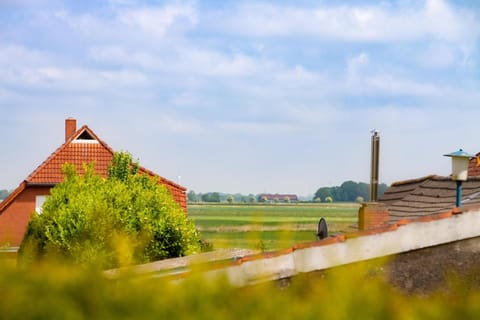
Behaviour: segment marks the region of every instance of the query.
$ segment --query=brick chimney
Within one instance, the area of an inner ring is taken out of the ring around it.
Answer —
[[[378,228],[383,226],[387,226],[389,222],[389,215],[387,206],[383,203],[375,202],[366,202],[368,203],[363,203],[358,213],[358,226],[360,230],[365,230]]]
[[[70,117],[65,120],[65,141],[67,141],[76,131],[76,119]]]

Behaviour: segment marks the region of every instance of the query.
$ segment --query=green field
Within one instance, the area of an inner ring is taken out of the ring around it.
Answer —
[[[318,222],[321,217],[326,219],[330,234],[345,232],[353,225],[357,223],[358,204],[347,203],[335,204],[320,204],[271,204],[265,205],[237,204],[198,204],[188,205],[188,215],[195,223],[197,228],[201,233],[201,238],[213,244],[214,248],[244,248],[268,250],[286,248],[296,243],[315,240]]]

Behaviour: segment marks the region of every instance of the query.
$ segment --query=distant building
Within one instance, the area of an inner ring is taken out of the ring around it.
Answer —
[[[41,208],[46,198],[50,193],[50,189],[63,180],[62,167],[67,162],[74,165],[79,173],[83,173],[82,164],[95,162],[95,171],[103,177],[107,176],[108,167],[113,157],[114,151],[104,142],[86,125],[76,130],[76,120],[70,118],[65,120],[65,142],[42,163],[12,192],[0,204],[0,247],[9,247],[16,251],[22,240],[31,215],[34,211],[41,212]],[[180,206],[186,211],[186,188],[183,187],[140,166],[139,172],[151,176],[157,177],[160,183],[166,186]]]
[[[293,194],[259,194],[257,197],[257,201],[260,202],[298,202],[299,200],[297,195]]]

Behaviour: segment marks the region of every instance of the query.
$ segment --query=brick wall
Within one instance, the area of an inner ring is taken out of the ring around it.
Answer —
[[[50,188],[48,187],[28,187],[22,191],[10,205],[4,210],[0,216],[0,246],[5,245],[13,247],[19,246],[24,236],[25,231],[31,215],[35,210],[35,201],[37,195],[48,195]]]
[[[359,210],[358,219],[358,226],[360,230],[365,230],[377,228],[382,227],[388,225],[389,219],[388,209],[385,204],[376,202],[368,202],[363,204]]]

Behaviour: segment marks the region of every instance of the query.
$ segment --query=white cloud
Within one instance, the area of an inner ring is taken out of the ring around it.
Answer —
[[[93,91],[101,89],[104,90],[114,87],[132,87],[149,84],[146,76],[136,71],[123,68],[112,70],[104,70],[73,65],[50,53],[30,49],[20,46],[4,46],[0,48],[0,71],[2,75],[0,83],[38,90],[53,90],[59,92],[66,90],[77,92]],[[11,62],[16,60],[16,64]]]
[[[98,40],[115,37],[115,28],[117,31],[121,30],[110,21],[106,21],[97,16],[93,13],[79,14],[72,13],[66,10],[61,10],[51,13],[52,19],[60,23],[58,27],[66,27],[72,30],[75,35],[79,34],[91,40]]]
[[[290,68],[279,66],[274,70],[271,70],[274,72],[272,78],[285,85],[289,87],[312,86],[317,86],[324,81],[320,75],[314,72],[310,71],[306,69],[301,65],[296,65]]]
[[[123,69],[119,69],[121,70],[101,71],[96,73],[100,79],[104,81],[111,86],[118,87],[127,87],[131,89],[132,87],[145,86],[150,84],[150,82],[146,75],[140,72],[133,70]]]
[[[475,21],[473,15],[466,12],[461,12],[455,11],[442,0],[426,0],[426,4],[424,12],[422,16],[425,26],[425,30],[438,37],[444,39],[454,42],[460,41],[464,42],[469,40],[478,35],[478,22]]]
[[[453,9],[441,0],[427,0],[424,6],[416,2],[414,7],[400,4],[396,5],[364,6],[347,5],[331,6],[319,6],[311,8],[303,8],[273,4],[264,4],[252,3],[242,4],[235,8],[235,13],[228,11],[216,13],[217,23],[221,25],[218,29],[222,29],[228,32],[257,37],[296,36],[302,35],[334,40],[351,41],[372,41],[377,42],[414,41],[422,38],[431,35],[454,42],[464,42],[468,39],[478,36],[479,25],[474,16],[464,11]],[[225,19],[228,14],[230,19]]]
[[[177,25],[184,27],[189,26],[194,26],[197,22],[197,12],[193,5],[189,4],[179,4],[159,6],[125,6],[113,4],[110,11],[102,12],[90,12],[82,14],[78,14],[65,10],[58,10],[52,13],[52,18],[65,25],[85,37],[90,42],[102,42],[106,40],[122,42],[134,40],[142,42],[156,40],[164,38],[171,29]]]
[[[49,54],[36,49],[30,49],[22,45],[0,45],[0,66],[8,67],[7,66],[13,67],[18,64],[23,65],[36,65],[52,60]]]
[[[438,95],[442,89],[433,84],[427,83],[423,83],[413,80],[399,78],[389,74],[379,74],[367,78],[364,82],[367,90],[374,94],[388,94],[393,95],[416,96],[433,96]]]
[[[0,52],[0,109],[23,116],[37,108],[50,129],[54,120],[61,123],[64,115],[72,115],[90,125],[116,147],[127,147],[159,166],[160,173],[172,176],[159,161],[168,158],[164,152],[168,147],[172,168],[180,161],[198,178],[190,180],[205,189],[205,171],[197,169],[215,163],[215,175],[228,177],[236,186],[218,185],[218,189],[238,186],[240,191],[262,188],[248,178],[239,179],[237,170],[231,170],[232,163],[241,170],[247,159],[251,168],[243,171],[258,176],[273,193],[280,183],[268,179],[278,174],[278,168],[293,166],[300,168],[286,180],[297,188],[313,188],[347,179],[361,179],[368,174],[369,130],[376,126],[385,138],[383,150],[387,150],[384,176],[391,180],[436,171],[429,167],[441,152],[453,151],[462,139],[475,148],[475,139],[465,139],[477,135],[478,103],[478,12],[467,13],[453,2],[437,1],[402,1],[365,4],[348,1],[338,2],[314,1],[291,5],[271,1],[226,2],[220,6],[177,1],[162,1],[162,5],[126,0],[111,0],[105,5],[89,4],[76,11],[77,6],[56,2],[50,11],[46,0],[42,9],[21,11],[27,23],[20,23],[11,17]],[[444,124],[459,118],[468,133],[446,130]],[[406,157],[411,151],[422,152],[422,158],[414,161]],[[37,130],[44,130],[35,117],[29,117]],[[323,150],[331,150],[335,156],[325,159]],[[29,128],[11,116],[9,121]],[[178,157],[170,153],[174,148],[183,155]],[[192,147],[199,156],[191,160]],[[219,149],[224,151],[222,160],[218,159]]]
[[[254,121],[256,122],[238,121],[227,121],[219,124],[219,128],[228,132],[240,133],[250,135],[269,135],[276,136],[287,133],[290,133],[297,130],[292,124],[284,123],[266,122]]]
[[[369,64],[369,55],[363,52],[358,55],[352,58],[348,59],[347,64],[346,75],[347,73],[347,79],[351,81],[356,79],[358,75],[359,69]]]
[[[376,61],[371,61],[368,54],[363,52],[346,61],[346,81],[343,86],[343,94],[367,94],[379,96],[383,95],[406,96],[417,96],[415,97],[428,96],[433,97],[439,95],[445,90],[445,86],[440,86],[434,82],[420,81],[410,74],[401,73],[396,70],[392,70],[388,71]],[[443,57],[438,56],[430,58],[429,65],[438,67],[441,64],[448,64],[452,63],[451,57],[447,56]],[[428,55],[423,57],[428,60]],[[421,62],[427,64],[426,60]]]
[[[165,114],[160,114],[155,119],[156,127],[158,127],[160,131],[164,131],[179,134],[197,134],[204,133],[206,130],[197,120],[189,119],[184,116],[176,116]]]
[[[234,53],[232,54],[219,51],[203,49],[186,45],[181,45],[171,48],[171,52],[149,50],[138,50],[122,46],[114,45],[112,46],[96,46],[91,48],[88,55],[95,61],[110,64],[114,64],[128,66],[135,68],[141,68],[144,72],[161,71],[173,74],[180,75],[186,74],[200,76],[225,77],[238,77],[255,75],[271,67],[270,62],[255,59],[247,55],[240,53]]]
[[[256,73],[257,69],[257,64],[255,60],[245,55],[239,54],[235,54],[231,57],[222,57],[217,61],[213,63],[212,73],[218,75],[237,76],[250,75]]]
[[[145,49],[141,50],[129,46],[113,45],[104,45],[102,46],[93,46],[88,51],[88,57],[94,61],[109,65],[115,65],[125,67],[139,68],[145,70],[152,71],[164,69],[168,68],[169,64],[164,62],[164,58],[160,55],[156,55],[153,51]]]
[[[433,44],[422,50],[420,50],[417,58],[420,64],[427,67],[431,68],[436,69],[448,68],[457,63],[462,64],[463,61],[465,61],[465,57],[462,53],[460,58],[459,55],[452,47],[445,44]]]
[[[182,19],[192,25],[196,24],[197,20],[197,15],[195,9],[190,5],[167,5],[163,7],[146,7],[139,9],[129,9],[120,11],[117,18],[119,22],[133,28],[137,28],[142,31],[153,36],[162,38],[173,24],[178,20]]]

